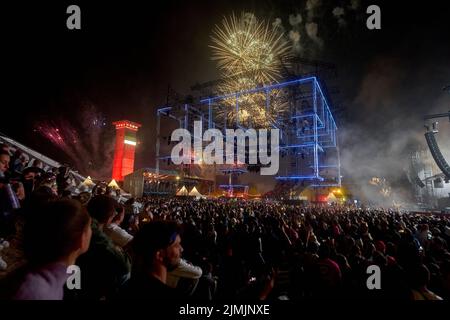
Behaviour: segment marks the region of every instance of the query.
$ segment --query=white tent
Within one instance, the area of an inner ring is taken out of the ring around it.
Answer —
[[[185,196],[189,195],[187,188],[184,186],[178,191],[177,191],[176,195],[179,196]]]
[[[116,181],[114,180],[116,179],[112,179],[110,183],[109,182],[108,187],[110,187],[114,189],[120,189],[120,188]]]
[[[334,203],[338,202],[338,200],[336,196],[335,196],[333,192],[329,192],[331,193],[327,196],[327,202],[330,203]]]
[[[89,176],[81,183],[81,187],[82,186],[90,187],[91,188],[95,186],[95,184],[92,180],[90,176]]]
[[[189,192],[189,196],[193,196],[199,198],[204,196],[197,191],[196,187],[193,187],[193,189]]]

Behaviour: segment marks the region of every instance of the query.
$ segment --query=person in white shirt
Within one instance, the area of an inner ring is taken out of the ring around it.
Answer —
[[[124,207],[122,206],[118,209],[120,210],[115,216],[110,224],[105,227],[104,231],[106,235],[110,237],[114,244],[119,247],[123,248],[129,244],[133,238],[133,236],[129,234],[126,230],[122,229],[120,226],[124,218],[125,212]]]
[[[189,280],[189,285],[187,289],[186,288],[188,295],[192,295],[196,288],[200,278],[202,275],[202,268],[193,265],[184,259],[182,257],[179,264],[173,271],[168,272],[167,277],[166,284],[173,288],[177,288],[180,280]]]

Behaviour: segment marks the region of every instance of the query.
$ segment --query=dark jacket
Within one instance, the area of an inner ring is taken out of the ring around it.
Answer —
[[[92,235],[89,250],[78,258],[76,263],[80,267],[81,273],[81,290],[77,290],[76,297],[80,299],[92,299],[96,300],[110,297],[116,294],[118,290],[129,277],[130,267],[130,262],[129,258],[126,254],[115,247],[111,240],[103,231],[99,229],[95,219],[92,225]]]

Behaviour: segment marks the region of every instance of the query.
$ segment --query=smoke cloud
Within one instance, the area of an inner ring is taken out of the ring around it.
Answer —
[[[349,8],[353,10],[357,10],[360,6],[360,0],[351,0],[350,3]]]
[[[422,66],[428,72],[422,72],[403,66],[401,60],[389,58],[380,58],[373,62],[360,85],[358,93],[353,101],[351,113],[354,118],[351,125],[347,124],[339,130],[339,142],[341,149],[341,163],[343,171],[343,183],[348,183],[354,196],[382,205],[387,206],[394,201],[398,203],[411,203],[412,185],[407,181],[405,171],[409,165],[409,156],[411,152],[428,149],[424,136],[425,131],[423,118],[425,114],[445,112],[448,108],[450,96],[443,94],[435,84],[445,82],[442,71],[436,67],[436,75],[433,80],[421,75],[427,74],[432,66]],[[445,157],[450,161],[450,138],[450,123],[444,121],[439,133],[438,142]],[[392,186],[392,192],[389,198],[374,192],[374,186],[369,183],[372,177],[386,179],[387,183]],[[440,170],[433,169],[435,174]],[[412,77],[416,79],[411,82]]]
[[[300,42],[301,36],[299,32],[297,31],[291,30],[289,33],[289,38],[292,42],[292,47],[294,52],[297,53],[301,53],[302,49]]]
[[[321,0],[309,0],[306,2],[306,6],[308,21],[312,21],[316,14],[316,10],[321,4]]]
[[[281,18],[276,18],[272,24],[272,27],[279,32],[285,36],[285,33],[286,31],[283,25],[282,20]]]
[[[243,19],[244,23],[248,24],[252,24],[252,23],[256,22],[256,17],[253,13],[247,12],[245,14],[244,12],[244,17]]]
[[[323,46],[323,41],[322,39],[318,37],[318,24],[313,22],[309,23],[306,23],[305,27],[307,35],[308,35],[311,40],[321,47]]]
[[[302,22],[302,16],[299,14],[295,14],[297,15],[290,14],[289,17],[289,21],[290,25],[294,27],[298,25]]]
[[[340,7],[335,7],[332,12],[334,17],[337,19],[339,26],[341,26],[341,27],[346,25],[346,22],[344,18],[345,12],[344,8]]]
[[[272,24],[273,27],[276,28],[283,28],[282,23],[282,19],[280,18],[276,18]]]

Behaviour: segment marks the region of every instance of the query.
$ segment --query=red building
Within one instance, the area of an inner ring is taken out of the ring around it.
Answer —
[[[123,181],[125,175],[132,173],[134,170],[134,166],[135,150],[137,142],[136,135],[138,129],[142,125],[137,123],[126,120],[113,122],[116,128],[116,138],[114,158],[112,175],[112,179],[115,179],[117,181]]]

